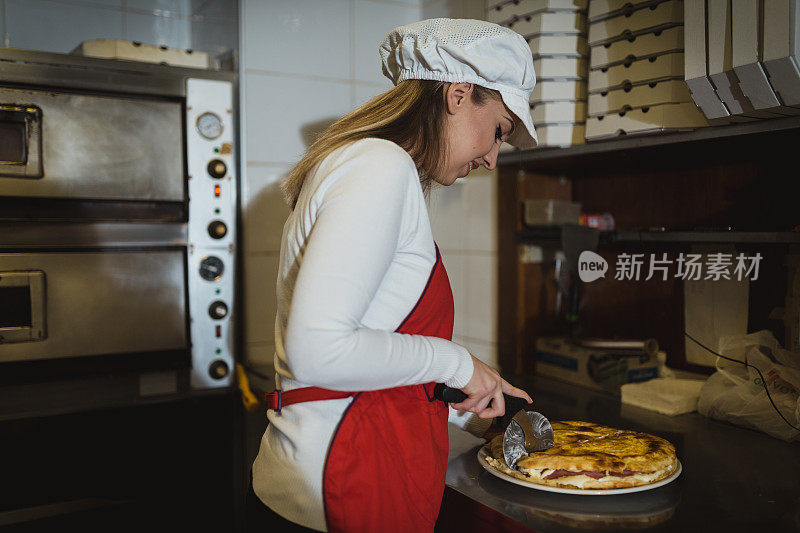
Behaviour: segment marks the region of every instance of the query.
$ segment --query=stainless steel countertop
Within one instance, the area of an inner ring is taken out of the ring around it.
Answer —
[[[676,480],[664,486],[647,491],[611,496],[570,495],[541,491],[517,485],[497,478],[485,471],[478,462],[477,453],[483,441],[454,427],[450,428],[450,451],[446,482],[447,486],[533,530],[544,532],[587,530],[714,531],[800,531],[800,443],[787,443],[764,434],[706,418],[696,412],[672,417],[620,403],[619,397],[544,378],[520,378],[510,380],[533,396],[535,409],[552,420],[583,420],[620,428],[647,432],[665,438],[675,445],[684,470]]]

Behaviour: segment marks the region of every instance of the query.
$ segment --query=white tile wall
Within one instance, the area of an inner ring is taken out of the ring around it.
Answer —
[[[247,71],[244,79],[246,121],[247,129],[245,136],[247,161],[293,164],[298,161],[317,134],[350,109],[350,87],[348,83],[325,81],[307,77],[289,76],[277,74],[267,75]],[[249,58],[250,53],[245,51]]]
[[[421,16],[420,3],[409,3],[405,5],[398,3],[380,2],[369,0],[355,0],[354,9],[354,75],[356,80],[378,83],[382,83],[386,80],[381,71],[380,57],[378,53],[378,47],[389,32],[395,27],[420,20]]]
[[[104,38],[119,38],[123,33],[123,11],[88,5],[67,4],[43,0],[5,0],[5,14],[6,40],[9,46],[16,48],[68,53],[84,40]]]
[[[429,216],[434,237],[438,245],[443,249],[460,253],[464,251],[467,238],[465,229],[467,221],[467,211],[465,208],[467,198],[466,179],[447,187],[436,185],[432,188],[429,199]]]
[[[247,13],[243,30],[247,38],[247,68],[276,72],[335,78],[345,80],[350,79],[350,0],[301,0],[297,1],[246,1]]]
[[[497,190],[496,171],[475,171],[471,172],[469,177],[465,179],[465,202],[463,206],[466,225],[464,249],[471,252],[496,252],[497,248],[496,238],[497,230],[497,205],[496,198]]]
[[[392,83],[385,77],[382,83],[361,83],[361,82],[353,84],[353,88],[352,92],[353,96],[352,107],[355,108],[367,102],[373,98],[392,88]]]
[[[149,44],[167,46],[177,48],[187,49],[192,47],[191,30],[191,22],[186,19],[128,12],[126,16],[126,39]]]
[[[190,0],[96,0],[0,0],[4,17],[2,24],[4,45],[17,48],[68,53],[83,41],[102,38],[114,38],[140,41],[146,43],[181,48],[191,48],[219,55],[229,50],[238,48],[237,0],[206,0],[196,5]],[[204,13],[219,13],[218,18],[208,17]],[[195,8],[202,14],[192,13]]]
[[[192,12],[191,0],[125,0],[126,7],[130,10],[136,10],[145,12],[151,14],[169,15],[178,16],[189,16]]]
[[[260,165],[252,163],[246,167],[248,179],[243,188],[242,206],[243,210],[243,226],[244,246],[248,253],[272,252],[279,253],[283,226],[286,218],[290,212],[280,189],[280,183],[291,168],[287,165]]]
[[[246,257],[244,267],[244,282],[246,298],[243,306],[244,310],[245,334],[247,344],[257,342],[274,344],[274,334],[275,314],[274,309],[276,298],[276,285],[279,256],[275,253],[258,255],[250,254]],[[271,307],[272,311],[271,316],[264,316],[263,309],[264,302],[272,302]]]
[[[464,275],[466,285],[464,314],[466,323],[464,334],[467,337],[490,343],[496,340],[497,275],[497,260],[496,255],[483,255],[475,253],[468,253],[464,255],[465,270]]]

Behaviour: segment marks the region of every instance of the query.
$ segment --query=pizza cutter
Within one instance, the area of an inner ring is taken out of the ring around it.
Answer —
[[[511,468],[516,468],[516,464],[519,459],[533,452],[544,451],[554,446],[554,435],[552,427],[548,419],[538,412],[523,409],[529,404],[523,399],[503,394],[507,411],[499,421],[501,427],[505,427],[503,438],[503,451],[506,464]],[[434,396],[449,403],[460,403],[466,399],[467,395],[460,390],[438,384],[434,391]]]

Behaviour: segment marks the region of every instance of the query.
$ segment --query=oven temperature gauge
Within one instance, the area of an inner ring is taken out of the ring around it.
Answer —
[[[224,269],[224,265],[221,259],[215,256],[208,256],[201,261],[199,272],[202,278],[209,281],[216,281],[222,276]]]
[[[206,112],[197,117],[196,125],[198,132],[205,138],[210,140],[218,137],[222,134],[223,126],[221,118],[213,112]]]

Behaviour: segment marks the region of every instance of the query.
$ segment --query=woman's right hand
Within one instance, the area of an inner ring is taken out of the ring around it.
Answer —
[[[454,409],[473,412],[480,418],[491,418],[501,416],[505,413],[504,393],[513,396],[525,399],[528,403],[532,403],[530,396],[524,391],[513,386],[503,379],[497,371],[476,358],[472,356],[474,370],[470,381],[461,390],[469,397],[461,403],[451,405]]]

